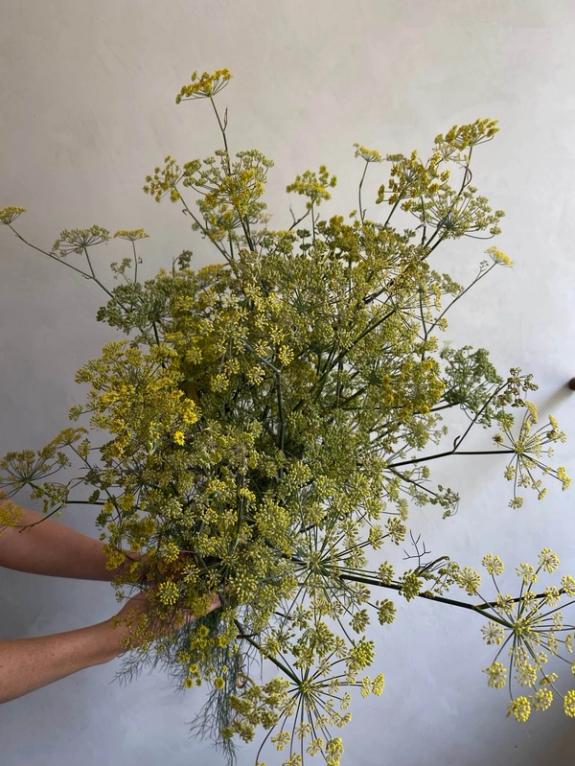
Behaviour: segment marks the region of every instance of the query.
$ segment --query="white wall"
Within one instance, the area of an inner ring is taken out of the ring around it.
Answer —
[[[111,230],[144,226],[152,237],[142,246],[147,277],[191,244],[203,265],[211,256],[173,204],[158,205],[140,191],[144,177],[168,152],[183,160],[205,156],[220,143],[206,103],[174,104],[174,96],[193,71],[229,66],[235,77],[221,99],[230,109],[229,133],[233,150],[255,147],[274,159],[269,196],[273,227],[290,224],[285,186],[299,171],[325,163],[339,178],[332,210],[348,213],[354,206],[361,165],[352,157],[354,140],[387,151],[426,150],[436,134],[456,123],[486,116],[500,119],[501,134],[477,152],[476,183],[507,215],[499,244],[517,261],[514,270],[499,269],[453,315],[450,334],[459,341],[488,346],[502,372],[515,365],[534,373],[541,389],[533,396],[544,414],[553,412],[572,437],[556,458],[574,473],[575,397],[563,385],[575,372],[575,90],[575,5],[568,0],[325,0],[314,1],[148,0],[0,0],[0,52],[2,109],[0,115],[0,205],[17,204],[29,209],[18,225],[32,240],[49,247],[61,229],[99,224]],[[575,730],[557,707],[522,727],[505,718],[506,694],[487,688],[482,671],[493,655],[479,638],[481,620],[436,604],[410,603],[391,628],[375,631],[388,686],[382,697],[359,702],[346,735],[346,764],[410,766],[447,763],[453,766],[571,764]],[[111,682],[120,662],[84,671],[0,708],[0,760],[2,766],[199,765],[223,762],[209,744],[189,740],[186,725],[203,701],[199,692],[178,696],[168,679],[154,672],[125,687]],[[66,423],[67,408],[81,397],[72,375],[112,334],[93,320],[102,296],[70,271],[20,245],[6,229],[0,233],[0,359],[0,452],[42,445]],[[565,571],[575,572],[573,494],[554,490],[543,504],[531,498],[519,512],[506,508],[509,489],[496,458],[472,463],[460,458],[441,468],[463,495],[459,515],[444,522],[434,510],[416,511],[417,525],[431,549],[477,567],[485,551],[501,552],[511,569],[547,543],[561,554]],[[40,635],[84,626],[105,619],[118,609],[110,585],[0,571],[0,633],[4,638]],[[472,273],[484,248],[478,243],[447,245],[441,263],[459,275]],[[95,511],[73,509],[63,518],[74,527],[95,534]],[[119,243],[99,252],[103,272],[121,252]],[[254,747],[240,748],[239,766],[252,763]]]

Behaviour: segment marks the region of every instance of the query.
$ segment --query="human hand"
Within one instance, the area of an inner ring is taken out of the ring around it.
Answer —
[[[139,551],[126,551],[126,560],[118,567],[114,570],[110,572],[110,579],[114,578],[117,581],[122,584],[135,581],[144,586],[149,586],[154,584],[156,560],[154,554],[150,552],[143,553]],[[178,556],[178,565],[191,557],[191,551],[181,550]],[[129,570],[135,562],[139,563],[136,570],[137,576],[135,579],[133,574],[129,574]]]
[[[153,598],[157,586],[151,586],[129,598],[119,611],[111,620],[123,638],[130,637],[131,646],[138,645],[148,639],[154,639],[164,637],[176,631],[195,617],[188,609],[180,610],[168,620],[162,620],[156,615],[152,616],[152,608]],[[218,595],[214,594],[207,610],[210,612],[218,608],[222,605]]]

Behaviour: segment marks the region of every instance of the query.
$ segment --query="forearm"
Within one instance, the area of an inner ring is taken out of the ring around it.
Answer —
[[[104,621],[88,627],[47,636],[12,640],[0,640],[0,703],[6,702],[88,667],[105,663],[125,652],[145,645],[154,640],[165,637],[195,617],[187,610],[182,610],[167,618],[159,617],[150,610],[152,590],[146,590],[131,597],[118,613]],[[213,594],[208,611],[221,607],[221,602],[217,594]]]
[[[0,536],[0,565],[16,570],[45,575],[109,581],[116,574],[124,572],[130,560],[115,569],[106,569],[106,555],[102,542],[77,531],[51,518],[45,518],[43,514],[19,506],[22,516],[18,526],[6,529]],[[38,521],[42,522],[34,526],[22,529],[23,525],[32,524]],[[139,558],[138,554],[134,552],[127,552],[131,558]]]
[[[12,640],[0,640],[0,703],[6,702],[88,667],[104,663],[112,659],[124,650],[122,642],[126,633],[124,626],[114,627],[110,619],[92,626],[46,636]]]

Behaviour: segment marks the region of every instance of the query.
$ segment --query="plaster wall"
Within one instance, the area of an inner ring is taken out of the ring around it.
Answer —
[[[168,153],[182,160],[205,156],[220,145],[213,118],[206,103],[174,104],[174,96],[193,71],[229,67],[235,77],[221,99],[228,107],[231,150],[255,147],[274,160],[267,197],[274,227],[291,224],[284,188],[298,172],[325,163],[340,181],[326,212],[353,210],[361,168],[353,156],[353,141],[388,152],[427,151],[436,133],[483,115],[498,118],[502,129],[493,142],[477,149],[475,183],[507,216],[497,243],[516,261],[513,269],[498,269],[453,311],[449,335],[456,342],[488,347],[501,372],[514,365],[533,373],[540,387],[533,397],[543,416],[553,412],[571,438],[556,456],[575,475],[575,397],[564,386],[575,373],[575,88],[575,5],[568,0],[375,0],[340,1],[153,0],[0,0],[0,205],[17,204],[28,208],[18,227],[32,241],[49,248],[62,229],[100,224],[109,229],[144,227],[151,236],[142,246],[143,276],[152,276],[184,248],[193,248],[199,265],[214,259],[174,204],[157,205],[141,191],[144,176]],[[575,763],[575,730],[557,706],[521,727],[505,717],[506,693],[488,689],[482,671],[493,655],[480,638],[480,619],[437,604],[402,603],[394,626],[373,631],[388,687],[382,697],[357,701],[353,722],[345,729],[346,762],[355,766],[484,766],[532,766]],[[216,766],[224,761],[209,744],[188,738],[186,723],[203,702],[202,689],[180,696],[162,674],[153,672],[124,687],[113,681],[118,661],[81,672],[0,707],[0,765],[5,766],[158,766]],[[113,334],[93,319],[104,296],[71,271],[26,248],[7,230],[0,230],[0,452],[40,446],[65,425],[67,409],[82,397],[72,375]],[[432,551],[478,567],[485,551],[500,552],[511,570],[547,544],[560,554],[564,571],[575,573],[574,493],[553,488],[542,504],[530,495],[521,511],[506,508],[510,490],[500,460],[457,458],[437,469],[462,495],[459,514],[443,522],[435,509],[414,510],[414,525]],[[85,626],[105,619],[119,609],[109,584],[34,576],[0,568],[0,637],[11,638],[41,635]],[[447,243],[437,263],[461,279],[474,275],[486,242]],[[72,508],[60,520],[96,536],[96,510]],[[110,282],[109,262],[125,254],[117,241],[100,252],[98,266]],[[239,748],[238,766],[252,764],[256,746]],[[381,182],[375,172],[368,184],[367,200]]]

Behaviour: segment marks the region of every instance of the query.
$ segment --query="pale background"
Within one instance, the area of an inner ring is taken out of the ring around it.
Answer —
[[[498,243],[517,262],[513,270],[499,269],[453,312],[450,335],[458,341],[489,346],[501,373],[513,365],[534,373],[541,389],[532,396],[544,415],[553,412],[572,438],[556,455],[575,475],[575,397],[564,386],[575,373],[575,90],[575,5],[568,0],[358,0],[354,1],[142,0],[0,0],[1,113],[0,118],[0,206],[17,203],[29,211],[17,222],[22,233],[48,249],[61,229],[99,224],[109,229],[145,227],[151,237],[141,248],[147,277],[191,245],[200,264],[213,258],[174,204],[158,205],[141,191],[144,176],[169,152],[182,161],[207,155],[220,144],[208,103],[174,104],[174,96],[193,70],[230,67],[235,77],[219,101],[230,108],[229,134],[232,150],[256,147],[273,159],[268,198],[277,229],[290,224],[285,185],[304,169],[326,163],[339,181],[330,210],[346,214],[354,207],[361,166],[353,157],[354,140],[386,152],[427,150],[436,133],[483,115],[500,119],[501,131],[493,142],[476,150],[476,183],[495,205],[508,211]],[[354,720],[345,731],[346,763],[361,766],[572,764],[575,726],[557,706],[523,726],[505,718],[506,693],[487,688],[482,671],[493,655],[480,639],[481,619],[438,604],[410,603],[391,628],[373,630],[388,687],[382,697],[356,702]],[[219,765],[223,760],[210,744],[189,740],[186,723],[202,703],[201,691],[178,695],[166,677],[154,672],[125,687],[111,682],[120,662],[87,670],[0,707],[0,760],[3,766],[157,766]],[[72,375],[113,333],[93,320],[104,294],[69,270],[22,246],[6,229],[0,232],[0,355],[1,361],[0,451],[39,447],[66,424],[67,408],[82,396]],[[509,488],[498,459],[458,459],[441,467],[463,498],[458,516],[444,522],[433,509],[413,512],[429,548],[476,567],[485,551],[501,552],[510,569],[548,544],[559,552],[565,572],[575,572],[573,493],[554,488],[543,504],[530,497],[521,511],[508,510]],[[0,636],[33,636],[77,628],[106,619],[118,609],[111,586],[0,570]],[[441,264],[458,276],[473,274],[486,243],[445,246]],[[72,526],[96,535],[95,510],[73,508],[64,518]],[[128,253],[118,241],[96,252],[101,274],[110,282],[109,262]],[[381,215],[369,198],[380,182],[374,172],[365,198],[369,214]],[[238,766],[252,763],[255,747],[241,746]]]

